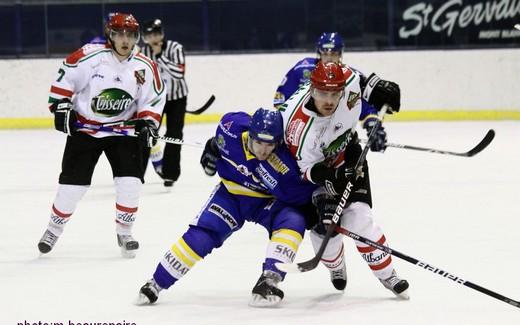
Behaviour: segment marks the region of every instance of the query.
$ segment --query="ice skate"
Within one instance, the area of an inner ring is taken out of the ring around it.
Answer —
[[[409,283],[405,280],[398,277],[395,271],[396,270],[392,270],[392,275],[388,278],[384,280],[380,279],[380,281],[385,287],[386,288],[393,292],[397,297],[404,300],[408,300],[410,298],[408,294]]]
[[[342,263],[342,267],[338,269],[332,270],[329,269],[331,282],[336,289],[341,291],[345,289],[347,284],[347,278],[346,267],[344,261]]]
[[[173,187],[174,181],[170,179],[164,179],[164,180],[163,184],[165,188],[170,189]]]
[[[137,305],[147,305],[155,303],[158,299],[159,292],[163,289],[156,283],[156,282],[153,278],[149,280],[140,288],[139,295],[136,302]]]
[[[117,234],[117,239],[119,247],[121,247],[121,253],[123,257],[128,258],[135,258],[136,252],[137,251],[139,247],[139,243],[134,239],[132,235],[123,235]]]
[[[49,253],[50,252],[57,241],[59,237],[55,235],[55,234],[48,230],[46,230],[39,242],[38,247],[39,251],[43,254]]]
[[[280,274],[270,271],[264,271],[252,291],[252,296],[248,306],[255,307],[274,307],[280,303],[284,296],[283,291],[278,288],[277,284],[282,280]]]

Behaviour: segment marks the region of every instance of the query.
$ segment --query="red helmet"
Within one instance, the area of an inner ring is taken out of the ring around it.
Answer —
[[[106,29],[111,30],[117,31],[124,30],[134,32],[139,32],[139,24],[135,18],[131,14],[121,13],[115,13],[110,15],[108,23],[107,21]]]
[[[332,62],[325,63],[319,62],[316,67],[312,72],[310,78],[312,87],[318,89],[328,91],[338,91],[343,90],[345,86],[346,80],[344,73],[340,64]]]

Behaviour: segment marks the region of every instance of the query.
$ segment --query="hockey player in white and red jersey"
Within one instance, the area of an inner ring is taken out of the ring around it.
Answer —
[[[311,82],[301,88],[287,101],[279,107],[284,120],[285,142],[296,159],[305,179],[322,186],[313,195],[313,202],[317,207],[321,221],[311,232],[311,238],[315,252],[319,249],[328,225],[338,204],[338,198],[343,192],[349,180],[353,181],[354,187],[339,222],[346,229],[386,246],[386,239],[380,227],[374,223],[372,215],[372,203],[368,170],[368,165],[366,161],[360,174],[356,177],[353,169],[362,151],[357,136],[356,129],[361,111],[361,97],[379,110],[385,104],[389,104],[394,113],[400,110],[400,91],[398,85],[390,81],[382,80],[374,74],[365,80],[355,71],[332,62],[326,63],[320,62],[311,73]],[[394,269],[391,256],[380,250],[375,249],[360,242],[356,242],[357,249],[375,275],[385,287],[401,298],[407,299],[408,282],[398,277]],[[321,261],[329,269],[332,283],[339,290],[343,290],[347,282],[342,236],[333,236],[327,245]]]
[[[89,187],[94,169],[101,154],[105,154],[111,166],[116,190],[115,216],[117,240],[124,257],[134,257],[139,245],[132,235],[132,227],[137,214],[139,195],[143,178],[143,168],[142,153],[144,147],[150,147],[154,144],[165,100],[166,93],[156,65],[147,57],[139,53],[135,45],[139,38],[139,24],[132,14],[114,13],[106,24],[107,45],[88,44],[68,56],[64,61],[51,87],[49,101],[51,111],[54,115],[55,128],[68,135],[62,161],[62,166],[57,194],[52,206],[50,221],[38,245],[40,252],[44,254],[51,251],[74,211],[77,204]],[[78,128],[80,123],[97,125],[112,122],[123,122],[133,120],[137,137],[130,137]]]

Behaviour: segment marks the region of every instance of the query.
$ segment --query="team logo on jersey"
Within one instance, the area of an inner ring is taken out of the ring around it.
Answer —
[[[310,79],[311,72],[312,71],[308,69],[304,69],[303,72],[303,77],[304,81]]]
[[[92,111],[98,115],[109,117],[118,115],[125,111],[131,104],[134,100],[130,94],[123,90],[118,88],[110,88],[104,90],[98,95],[91,99],[91,107]]]
[[[143,69],[139,70],[135,70],[134,72],[134,75],[136,79],[137,84],[142,85],[145,83],[145,70]]]
[[[225,140],[222,134],[219,134],[217,138],[217,145],[220,149],[224,149],[226,144]]]
[[[349,109],[350,110],[354,107],[360,98],[360,93],[350,91],[348,97],[347,102],[347,106]]]

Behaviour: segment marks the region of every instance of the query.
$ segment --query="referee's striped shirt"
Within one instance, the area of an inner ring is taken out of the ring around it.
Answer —
[[[147,44],[142,48],[142,53],[152,59],[158,66],[160,70],[161,76],[165,83],[167,88],[167,100],[179,99],[188,96],[188,88],[184,77],[185,71],[185,56],[183,46],[177,42],[168,40],[163,42],[162,51],[158,57],[153,54],[151,46]]]

